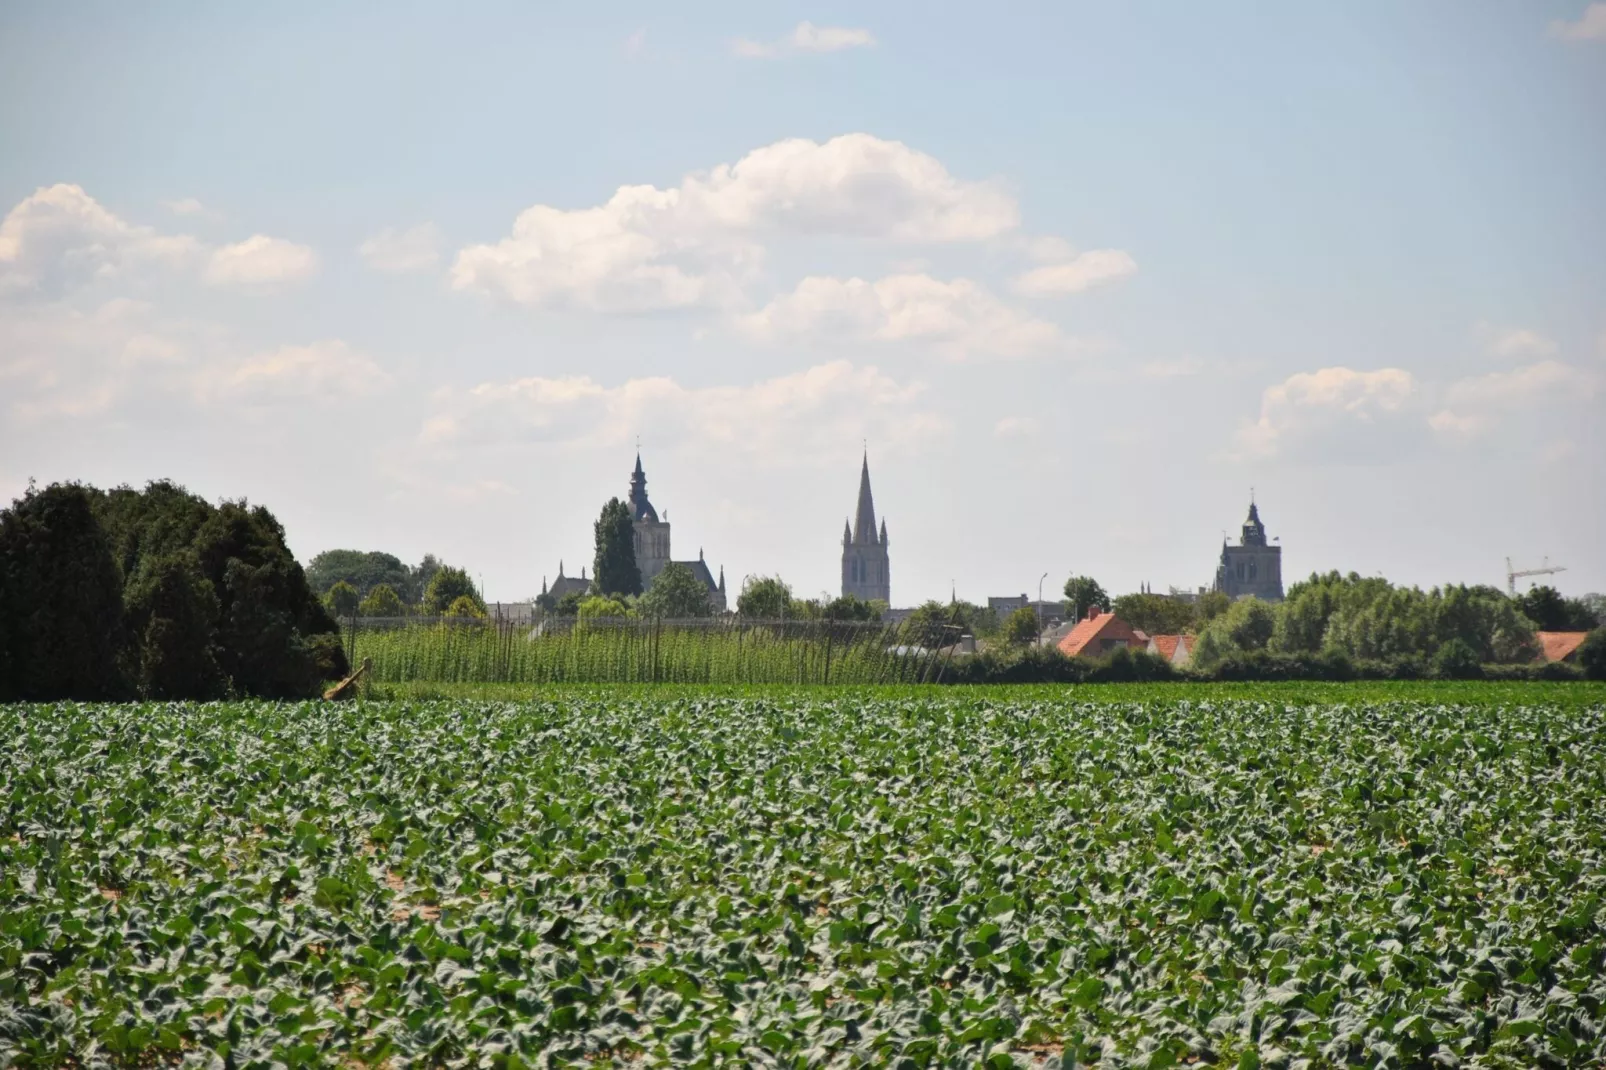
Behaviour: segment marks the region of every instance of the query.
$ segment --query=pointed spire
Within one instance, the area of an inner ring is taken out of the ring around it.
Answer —
[[[725,575],[723,570],[723,566],[721,566],[719,574],[718,588],[721,593],[724,593],[726,589]]]
[[[565,578],[564,571],[564,566],[561,558],[557,574],[557,578],[561,580]]]
[[[874,542],[876,538],[876,528],[873,499],[870,482],[866,452],[862,465],[857,507],[852,534],[852,542],[857,543]]]
[[[886,522],[884,518],[881,523],[879,540],[882,546],[888,545],[888,539]]]
[[[541,594],[543,596],[547,595],[548,591],[547,578],[543,575]]]
[[[845,518],[844,525],[843,542],[844,546],[850,545],[852,541],[852,532],[848,520]]]

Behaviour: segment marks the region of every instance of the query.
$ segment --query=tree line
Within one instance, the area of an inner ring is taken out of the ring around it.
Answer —
[[[170,482],[158,481],[138,491],[126,486],[104,491],[76,482],[33,488],[0,513],[0,700],[210,699],[231,696],[298,698],[316,694],[324,682],[349,672],[336,627],[286,545],[282,526],[266,508],[236,500],[213,505]]]

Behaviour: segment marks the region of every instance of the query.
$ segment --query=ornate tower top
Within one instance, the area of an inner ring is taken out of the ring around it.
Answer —
[[[634,470],[630,482],[629,502],[633,520],[649,520],[655,523],[659,520],[657,514],[648,497],[646,487],[646,479],[640,456],[638,451]]]
[[[1267,546],[1267,541],[1264,526],[1259,517],[1257,505],[1252,501],[1249,510],[1248,516],[1242,530],[1241,544],[1245,546]]]

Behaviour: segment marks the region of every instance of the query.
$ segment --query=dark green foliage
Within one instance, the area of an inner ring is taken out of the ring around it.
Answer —
[[[948,626],[958,629],[953,634],[967,633],[976,636],[995,635],[1000,626],[995,613],[989,608],[961,601],[955,601],[947,603],[931,600],[917,607],[908,619],[909,624],[925,634]]]
[[[358,612],[365,617],[378,617],[385,618],[405,616],[406,608],[396,591],[386,584],[379,584],[373,588],[358,606]]]
[[[337,619],[349,618],[355,615],[361,602],[361,596],[357,588],[344,580],[339,580],[328,589],[323,598],[326,609]]]
[[[1152,635],[1180,634],[1193,631],[1196,627],[1197,618],[1194,604],[1176,598],[1149,593],[1135,593],[1114,598],[1111,610],[1130,626]]]
[[[701,618],[713,615],[713,609],[706,584],[686,565],[671,561],[655,576],[649,590],[638,600],[638,610],[643,616],[673,619]]]
[[[881,614],[877,607],[869,601],[859,599],[855,596],[845,594],[831,600],[821,608],[822,619],[833,621],[872,621],[880,619]]]
[[[306,569],[308,581],[314,592],[325,594],[338,582],[344,582],[356,588],[360,597],[364,597],[379,585],[387,585],[405,602],[417,602],[429,577],[421,577],[395,556],[384,552],[337,549],[322,552],[312,558]],[[432,557],[426,557],[426,562],[434,561]]]
[[[1539,631],[1589,631],[1601,625],[1591,607],[1581,599],[1566,599],[1554,588],[1547,586],[1536,586],[1519,596],[1516,601],[1522,614],[1529,619]]]
[[[642,581],[634,551],[634,525],[629,507],[617,498],[612,498],[603,507],[594,527],[595,552],[593,569],[596,588],[600,594],[621,597],[641,595]]]
[[[0,665],[0,697],[38,700],[118,698],[129,692],[120,657],[124,641],[122,579],[108,536],[94,516],[91,490],[76,484],[57,484],[40,491],[32,488],[0,515],[0,618],[5,619],[5,653]]]
[[[779,620],[795,615],[791,610],[792,600],[791,587],[778,577],[750,577],[745,580],[737,601],[737,613],[744,617],[761,620]]]
[[[9,557],[0,549],[0,597],[7,599],[7,665],[25,668],[23,679],[9,669],[0,683],[17,693],[91,699],[138,689],[151,697],[214,697],[225,691],[298,698],[316,693],[326,671],[346,672],[335,625],[321,606],[285,545],[282,528],[266,509],[233,502],[216,507],[168,482],[157,482],[138,492],[124,486],[105,493],[75,486],[56,486],[24,499],[0,517],[0,545],[36,541],[37,548]],[[70,505],[75,534],[68,538],[63,513],[41,528],[34,499]],[[55,682],[41,690],[40,675],[52,673]],[[56,593],[46,602],[39,595],[47,588]],[[57,535],[39,541],[52,526]]]
[[[466,571],[449,566],[442,566],[435,571],[424,594],[422,608],[427,615],[442,616],[459,597],[466,597],[475,603],[483,614],[485,608],[483,601]]]
[[[1074,619],[1084,619],[1089,609],[1095,607],[1102,611],[1110,611],[1112,604],[1110,597],[1096,580],[1088,576],[1073,575],[1064,584],[1064,594],[1067,601],[1067,612]]]
[[[569,618],[577,616],[581,604],[590,596],[586,592],[573,591],[557,601],[553,609],[554,616]]]
[[[140,694],[154,699],[187,698],[208,699],[224,695],[228,681],[217,661],[214,647],[220,610],[212,585],[202,574],[193,552],[180,551],[160,556],[146,556],[125,591],[126,626],[131,640],[126,660],[130,674]]]
[[[1481,664],[1477,652],[1460,638],[1453,638],[1441,645],[1433,657],[1432,662],[1434,676],[1441,679],[1472,679],[1481,674]]]
[[[1593,680],[1606,680],[1606,627],[1601,627],[1593,630],[1580,647],[1577,656],[1578,666],[1586,677]]]

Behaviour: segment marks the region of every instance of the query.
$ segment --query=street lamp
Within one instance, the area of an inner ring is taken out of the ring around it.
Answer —
[[[1038,641],[1040,646],[1042,639],[1042,586],[1048,574],[1046,571],[1039,580],[1038,597],[1036,608],[1037,612],[1037,621],[1039,629]]]

